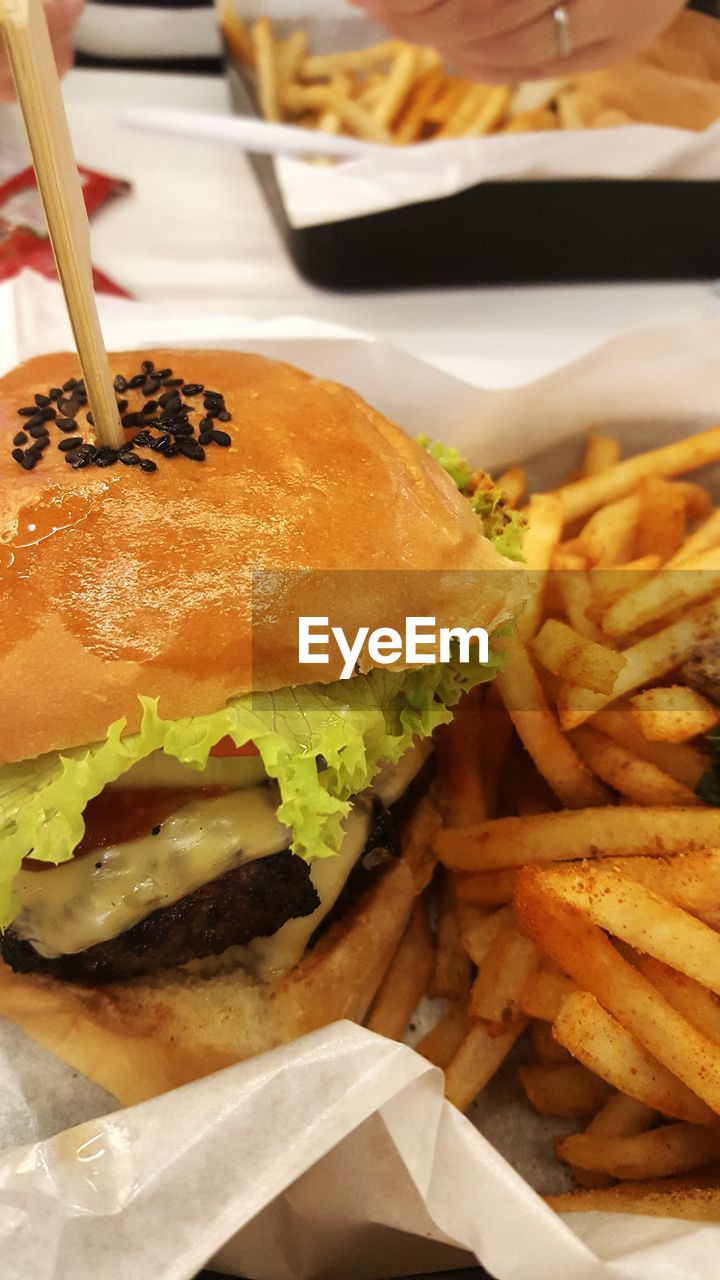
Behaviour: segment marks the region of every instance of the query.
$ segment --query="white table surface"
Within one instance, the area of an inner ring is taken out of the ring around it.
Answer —
[[[398,292],[390,294],[336,295],[316,289],[299,278],[277,233],[245,157],[231,147],[130,132],[116,125],[117,110],[125,106],[162,105],[208,112],[229,112],[229,98],[223,79],[150,73],[75,70],[65,80],[65,94],[77,156],[82,164],[131,180],[134,192],[95,216],[92,225],[94,263],[138,298],[171,300],[186,306],[215,300],[251,318],[302,314],[374,332],[457,375],[484,386],[502,386],[529,380],[574,358],[624,329],[698,319],[718,305],[710,282],[491,288]],[[16,107],[0,107],[0,145],[22,137]]]

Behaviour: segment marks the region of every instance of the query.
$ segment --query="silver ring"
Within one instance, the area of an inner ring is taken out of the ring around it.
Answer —
[[[552,15],[556,47],[558,56],[562,58],[568,57],[572,52],[573,47],[570,26],[570,20],[567,7],[562,4],[556,6],[553,10]]]

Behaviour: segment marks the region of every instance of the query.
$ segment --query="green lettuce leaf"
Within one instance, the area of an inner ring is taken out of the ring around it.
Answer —
[[[712,768],[702,776],[695,789],[696,794],[708,806],[720,807],[720,729],[716,729],[707,735],[706,740],[714,758],[714,762]]]
[[[349,798],[367,787],[384,762],[396,762],[418,736],[423,738],[451,719],[451,708],[466,689],[493,678],[501,659],[492,655],[489,664],[433,664],[409,671],[377,670],[328,685],[318,684],[235,698],[217,712],[173,721],[160,718],[155,700],[144,699],[140,731],[123,737],[124,719],[111,725],[104,743],[51,754],[0,769],[0,927],[4,927],[14,915],[12,883],[24,856],[56,864],[68,860],[84,835],[83,810],[89,801],[141,759],[158,750],[200,771],[206,766],[211,748],[228,734],[238,748],[252,741],[261,755],[266,772],[278,782],[281,797],[278,818],[294,831],[293,850],[307,859],[335,854],[342,839],[341,825],[350,808]]]
[[[482,520],[484,534],[495,546],[499,553],[512,560],[523,561],[522,545],[526,522],[523,516],[511,506],[506,496],[487,474],[481,471],[474,471],[454,447],[435,442],[425,435],[420,435],[417,441],[448,474],[462,494],[468,498],[474,510]]]

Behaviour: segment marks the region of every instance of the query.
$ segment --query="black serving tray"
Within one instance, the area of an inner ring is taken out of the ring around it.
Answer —
[[[481,184],[452,196],[348,220],[298,229],[290,227],[270,157],[253,155],[249,158],[295,267],[306,280],[328,289],[349,291],[461,285],[686,278],[709,278],[720,275],[720,181],[552,181]],[[228,62],[228,77],[235,111],[242,114],[256,113],[251,89],[236,65]]]

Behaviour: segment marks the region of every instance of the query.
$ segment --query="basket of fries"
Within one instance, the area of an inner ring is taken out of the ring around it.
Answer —
[[[720,253],[713,230],[720,207],[720,24],[708,15],[687,11],[645,51],[611,68],[539,82],[494,86],[471,83],[444,64],[437,52],[389,39],[362,16],[333,1],[316,14],[295,0],[280,0],[274,7],[224,0],[219,16],[226,51],[229,81],[236,110],[334,135],[349,135],[368,143],[367,157],[335,162],[323,157],[252,157],[257,173],[296,267],[311,281],[333,288],[374,288],[551,280],[709,276],[720,270]]]

